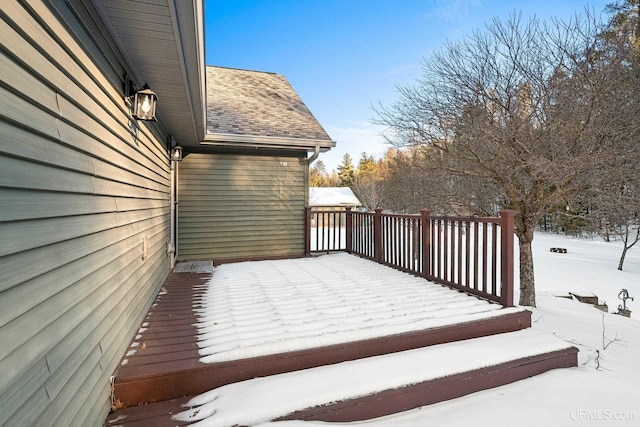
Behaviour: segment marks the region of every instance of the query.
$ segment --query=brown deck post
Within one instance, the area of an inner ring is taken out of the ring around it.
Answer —
[[[513,306],[514,284],[514,217],[517,211],[509,210],[500,210],[501,240],[501,290],[500,303],[507,308]]]
[[[352,237],[353,239],[352,230],[352,208],[350,207],[346,207],[346,226],[345,224],[346,232],[346,252],[351,254],[352,250]]]
[[[306,207],[305,210],[305,251],[304,255],[306,256],[310,256],[311,254],[310,244],[311,236],[311,207]]]
[[[430,278],[431,274],[431,268],[430,264],[431,258],[431,225],[430,220],[431,210],[427,209],[420,210],[422,225],[422,264],[423,270],[422,275],[426,278]]]
[[[374,215],[374,252],[374,257],[376,262],[381,263],[383,262],[383,257],[382,234],[382,216],[383,208],[376,208]]]

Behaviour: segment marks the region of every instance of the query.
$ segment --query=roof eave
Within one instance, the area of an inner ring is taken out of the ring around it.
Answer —
[[[205,83],[206,77],[205,54],[204,21],[204,13],[203,2],[199,0],[192,1],[176,0],[170,0],[174,17],[178,24],[176,32],[180,42],[180,48],[179,53],[182,57],[183,71],[186,77],[188,97],[190,103],[197,141],[193,141],[194,146],[204,139],[206,126],[206,87]]]
[[[306,151],[313,151],[318,146],[321,152],[325,152],[335,147],[336,142],[331,140],[310,139],[275,136],[242,135],[234,134],[211,133],[207,133],[201,145],[212,146],[221,146],[239,148],[267,148],[286,149]]]

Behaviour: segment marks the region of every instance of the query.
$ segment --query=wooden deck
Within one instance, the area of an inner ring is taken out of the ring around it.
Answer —
[[[334,345],[246,359],[215,363],[201,363],[197,341],[196,316],[193,311],[204,291],[203,284],[211,277],[210,273],[183,273],[170,275],[160,294],[148,313],[138,334],[133,340],[131,349],[116,372],[114,394],[121,407],[129,407],[147,403],[167,400],[182,396],[198,394],[219,386],[248,379],[319,366],[444,343],[514,331],[530,327],[530,314],[527,310],[513,311],[492,318],[343,344]]]
[[[205,292],[205,284],[213,273],[172,273],[152,306],[121,365],[115,373],[114,400],[120,409],[110,415],[104,426],[122,425],[127,427],[140,426],[186,425],[171,419],[171,415],[185,409],[183,405],[189,400],[186,396],[193,396],[223,385],[253,378],[266,376],[440,344],[504,333],[529,328],[531,324],[530,311],[514,309],[504,310],[505,314],[491,318],[361,341],[226,362],[202,363],[198,351],[195,307]],[[577,362],[575,351],[532,360],[516,361],[500,367],[485,368],[458,378],[443,379],[436,383],[420,384],[398,391],[390,391],[355,402],[342,402],[340,407],[320,407],[293,414],[286,419],[315,419],[331,421],[359,419],[382,415],[406,409],[407,403],[421,405],[436,402],[520,379],[557,367],[575,366]],[[443,394],[444,389],[451,391]]]

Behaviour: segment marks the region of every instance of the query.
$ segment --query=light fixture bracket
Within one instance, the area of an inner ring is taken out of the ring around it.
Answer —
[[[125,74],[123,80],[123,85],[124,99],[130,104],[135,94],[135,85],[133,81],[129,78],[127,74]]]

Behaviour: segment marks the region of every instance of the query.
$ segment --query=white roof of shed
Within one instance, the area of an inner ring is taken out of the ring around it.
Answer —
[[[362,204],[349,187],[309,187],[309,205],[313,207],[324,206],[361,206]]]

